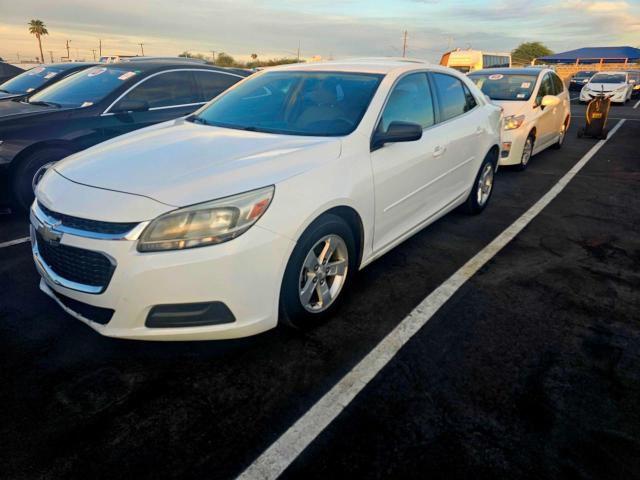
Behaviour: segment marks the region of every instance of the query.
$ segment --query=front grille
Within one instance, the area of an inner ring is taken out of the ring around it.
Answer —
[[[42,259],[54,273],[67,280],[90,286],[106,288],[115,268],[107,257],[101,253],[60,244],[48,242],[38,233],[36,233],[37,247]]]
[[[110,321],[115,311],[111,309],[93,306],[76,300],[51,290],[52,294],[66,307],[75,312],[81,315],[85,318],[89,320],[100,324],[105,325]]]
[[[39,209],[48,216],[54,219],[61,221],[64,226],[76,229],[95,233],[106,234],[125,234],[134,228],[139,223],[135,222],[124,223],[122,222],[107,222],[81,218],[55,212],[45,207],[42,203],[38,202]]]

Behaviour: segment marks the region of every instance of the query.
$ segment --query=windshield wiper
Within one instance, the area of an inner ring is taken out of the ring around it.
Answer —
[[[28,101],[25,103],[28,103],[32,105],[43,106],[52,106],[56,108],[60,108],[61,106],[60,104],[52,102],[40,101]]]

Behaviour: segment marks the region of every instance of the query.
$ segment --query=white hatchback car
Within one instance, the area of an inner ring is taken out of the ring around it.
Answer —
[[[611,98],[611,102],[615,103],[624,104],[631,98],[633,91],[633,86],[629,78],[629,73],[621,71],[617,72],[600,72],[594,75],[586,85],[581,89],[580,98],[580,102],[589,102],[599,94],[604,92]]]
[[[469,76],[493,102],[504,109],[504,130],[502,138],[500,165],[514,165],[523,170],[527,167],[532,156],[551,146],[561,148],[571,120],[569,91],[555,72],[549,69],[531,68],[518,69],[509,68],[507,69],[493,69],[474,72]]]
[[[447,68],[411,62],[377,60],[290,66],[265,70],[235,86],[191,116],[140,130],[75,154],[49,168],[38,184],[31,212],[33,258],[42,277],[40,287],[69,313],[107,336],[152,340],[195,340],[240,337],[271,329],[281,320],[295,327],[309,327],[332,313],[353,273],[461,204],[472,213],[481,212],[490,200],[499,150],[501,114],[465,76]]]

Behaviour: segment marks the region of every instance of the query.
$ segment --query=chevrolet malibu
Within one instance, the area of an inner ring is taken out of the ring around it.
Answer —
[[[561,148],[571,120],[570,105],[570,97],[562,81],[553,70],[542,68],[527,68],[523,69],[494,69],[475,72],[469,76],[494,103],[503,108],[504,116],[504,128],[499,165],[512,165],[521,170],[526,169],[532,156],[549,147]]]
[[[318,324],[337,308],[355,272],[454,208],[461,206],[471,213],[481,213],[491,198],[499,150],[501,113],[467,77],[447,68],[421,63],[386,60],[289,66],[263,71],[241,82],[190,116],[152,126],[101,144],[71,156],[48,169],[36,186],[36,199],[31,209],[33,256],[41,277],[40,288],[66,311],[104,335],[147,340],[193,340],[232,338],[260,333],[282,322],[301,330]]]

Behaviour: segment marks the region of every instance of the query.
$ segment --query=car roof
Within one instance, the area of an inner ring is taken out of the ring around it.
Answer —
[[[321,62],[307,63],[300,63],[271,67],[264,70],[270,70],[274,69],[281,70],[312,71],[323,71],[369,73],[385,74],[393,70],[400,68],[408,68],[412,66],[425,65],[430,64],[423,60],[418,59],[387,57],[373,57],[371,58],[360,58]]]
[[[94,65],[97,65],[97,62],[59,62],[61,63],[41,64],[40,67],[46,67],[44,68],[52,67],[64,69],[81,68],[87,68]],[[37,66],[32,68],[38,68]]]
[[[526,68],[494,68],[478,70],[470,72],[469,71],[469,75],[480,74],[513,74],[515,75],[538,74],[543,71],[550,70],[545,67],[528,67]]]
[[[622,74],[623,75],[628,73],[630,72],[624,71],[599,71],[598,74],[611,75],[618,75]]]
[[[252,72],[248,70],[237,68],[228,68],[210,65],[197,62],[177,61],[155,60],[136,61],[132,60],[122,62],[116,62],[112,63],[98,64],[100,66],[108,69],[112,68],[116,69],[133,70],[141,72],[152,72],[170,69],[200,69],[224,72],[247,76]]]

